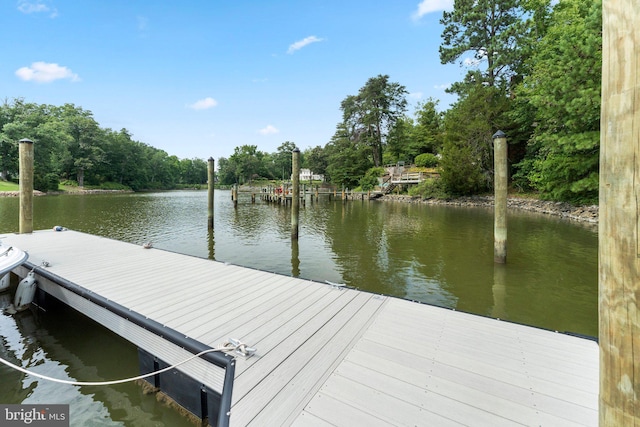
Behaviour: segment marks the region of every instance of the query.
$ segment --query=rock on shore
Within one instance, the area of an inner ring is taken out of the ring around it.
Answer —
[[[0,191],[0,197],[18,197],[21,193],[18,191]],[[33,193],[34,196],[39,196],[47,194],[37,190],[34,190]]]
[[[32,191],[34,196],[56,195],[67,194],[99,194],[122,193],[133,193],[133,190],[114,190],[92,189],[77,189],[77,190],[61,192],[61,191],[50,192],[46,193],[36,190]],[[18,197],[21,193],[18,191],[0,191],[0,197]]]
[[[597,205],[585,206],[575,206],[568,203],[560,202],[547,201],[525,198],[509,197],[507,201],[508,208],[517,209],[536,212],[588,223],[597,224],[598,220],[599,209]],[[423,199],[419,196],[397,195],[385,195],[377,200],[399,201],[403,202],[433,204],[455,206],[493,207],[494,203],[494,196],[476,196],[445,199]]]

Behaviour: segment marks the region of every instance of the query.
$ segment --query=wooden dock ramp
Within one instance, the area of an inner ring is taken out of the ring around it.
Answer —
[[[138,346],[142,353],[168,364],[178,363],[200,348],[214,347],[232,337],[258,349],[252,358],[237,357],[230,368],[199,358],[176,368],[186,382],[170,385],[168,395],[184,393],[181,404],[198,416],[208,415],[211,425],[252,426],[596,426],[598,421],[598,345],[595,341],[441,308],[154,249],[73,231],[44,230],[28,234],[1,234],[3,242],[29,252],[29,264],[13,271],[22,276],[35,266],[40,289],[72,306]],[[195,393],[184,392],[182,384],[192,384]],[[222,410],[226,396],[231,412]],[[168,382],[160,378],[160,389]]]

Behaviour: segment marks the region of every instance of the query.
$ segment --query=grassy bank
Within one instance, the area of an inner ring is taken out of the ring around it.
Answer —
[[[12,182],[4,181],[0,181],[0,191],[19,191],[19,184]]]

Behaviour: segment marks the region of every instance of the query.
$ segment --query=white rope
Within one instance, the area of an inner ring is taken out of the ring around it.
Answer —
[[[79,386],[102,386],[119,384],[146,378],[152,376],[171,370],[191,360],[199,357],[207,353],[232,351],[237,350],[239,346],[230,343],[226,343],[222,346],[205,350],[190,357],[180,362],[173,365],[154,372],[134,377],[119,380],[96,382],[84,382],[59,379],[36,373],[16,365],[0,357],[0,362],[20,372],[46,380],[58,383]]]

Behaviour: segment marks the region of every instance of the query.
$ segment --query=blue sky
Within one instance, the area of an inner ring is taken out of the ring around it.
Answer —
[[[0,5],[0,95],[4,99],[24,98],[28,102],[58,105],[72,103],[92,112],[99,125],[117,130],[127,128],[135,139],[182,158],[229,157],[237,146],[248,144],[270,153],[287,140],[303,149],[328,143],[341,119],[340,103],[347,95],[355,95],[368,79],[384,73],[408,89],[409,115],[413,115],[417,103],[431,97],[439,100],[443,110],[455,99],[443,90],[453,82],[460,80],[466,71],[462,65],[440,65],[438,53],[442,30],[439,20],[444,9],[450,9],[454,0],[268,0],[199,0],[3,0]]]

